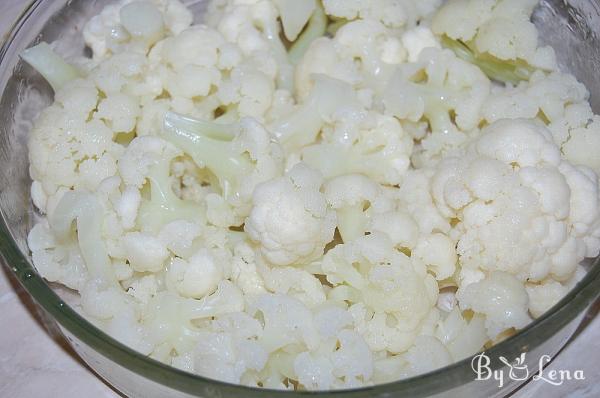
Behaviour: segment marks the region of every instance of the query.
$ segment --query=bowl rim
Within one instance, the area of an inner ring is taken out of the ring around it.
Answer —
[[[386,396],[393,394],[408,394],[415,396],[440,393],[475,380],[470,357],[425,374],[393,382],[355,389],[318,391],[285,391],[243,386],[211,379],[183,371],[150,358],[120,343],[85,319],[62,300],[36,271],[28,256],[22,252],[12,235],[3,210],[0,208],[0,255],[3,264],[13,274],[36,303],[51,316],[66,331],[109,360],[143,377],[181,392],[193,395],[204,392],[218,392],[219,396],[237,396],[261,398],[265,396],[280,398],[315,396],[363,397]],[[555,306],[514,335],[485,351],[492,361],[492,369],[502,368],[503,364],[495,359],[501,356],[512,358],[536,348],[558,332],[586,310],[590,304],[600,296],[600,261],[595,262],[583,279]],[[30,2],[12,26],[0,48],[0,78],[9,76],[12,71],[7,69],[7,57],[20,33],[41,5],[50,0],[35,0]],[[3,98],[8,79],[4,78],[0,84]]]

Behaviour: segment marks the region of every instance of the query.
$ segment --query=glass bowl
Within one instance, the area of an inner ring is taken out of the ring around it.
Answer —
[[[495,379],[477,381],[470,358],[430,373],[402,381],[361,389],[318,393],[286,392],[255,389],[219,382],[183,372],[148,358],[119,343],[84,319],[57,294],[57,290],[46,283],[33,268],[26,243],[26,237],[34,216],[29,195],[30,180],[28,174],[27,133],[37,112],[52,99],[51,90],[33,70],[20,61],[19,53],[39,40],[49,41],[60,40],[63,52],[83,52],[84,48],[81,37],[82,24],[105,5],[107,1],[75,0],[37,0],[31,3],[16,23],[0,51],[0,130],[0,213],[0,253],[6,266],[12,271],[28,292],[58,326],[74,349],[92,369],[123,394],[133,397],[276,397],[287,398],[310,395],[349,397],[384,397],[399,396],[488,397],[505,396],[520,386],[526,380],[505,380],[501,389]],[[596,112],[600,111],[600,79],[595,79],[595,71],[600,68],[600,0],[542,0],[534,15],[542,40],[556,49],[560,63],[588,87],[592,93],[591,102]],[[500,356],[512,360],[525,352],[530,375],[534,374],[543,355],[555,356],[574,333],[590,304],[598,297],[600,290],[600,265],[590,263],[588,275],[569,294],[547,313],[518,333],[487,351],[491,369],[503,368]],[[189,0],[189,5],[198,16],[202,14],[206,2],[202,0]]]

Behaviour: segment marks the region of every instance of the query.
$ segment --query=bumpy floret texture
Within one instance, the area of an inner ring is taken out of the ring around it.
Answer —
[[[63,60],[56,46],[43,43],[25,52],[22,58],[42,74],[55,92],[54,102],[41,112],[29,136],[31,197],[39,216],[27,239],[34,264],[47,281],[60,283],[80,293],[77,308],[110,335],[147,356],[186,371],[231,383],[287,390],[345,389],[390,382],[428,372],[466,358],[514,333],[555,306],[586,273],[584,260],[600,253],[600,117],[592,112],[586,87],[557,67],[553,50],[539,45],[538,33],[530,20],[535,0],[211,0],[201,24],[179,0],[124,0],[108,5],[85,25],[82,35],[93,56]]]

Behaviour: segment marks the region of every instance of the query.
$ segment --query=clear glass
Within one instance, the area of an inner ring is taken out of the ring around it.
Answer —
[[[30,294],[58,325],[73,347],[86,362],[113,386],[128,396],[137,397],[291,397],[309,395],[352,397],[428,396],[485,397],[504,396],[519,387],[520,381],[510,381],[500,390],[494,381],[476,381],[469,359],[421,376],[393,383],[355,390],[315,393],[268,391],[223,383],[180,371],[150,359],[117,342],[85,320],[58,295],[36,272],[32,266],[26,244],[26,235],[33,218],[30,202],[26,138],[32,120],[43,105],[51,100],[51,90],[29,67],[20,62],[18,54],[38,40],[53,41],[61,38],[68,51],[84,51],[80,35],[83,23],[105,5],[106,1],[74,0],[37,0],[30,5],[15,25],[0,52],[0,174],[0,254],[5,265],[9,267]],[[600,66],[600,0],[579,0],[542,0],[533,18],[541,32],[541,38],[556,49],[560,62],[589,87],[592,93],[591,101],[597,113],[600,109],[600,80],[596,79],[596,71]],[[527,352],[527,366],[535,371],[541,355],[555,356],[574,333],[590,303],[598,298],[600,290],[600,266],[594,264],[579,285],[550,311],[514,336],[488,350],[493,370],[503,367],[498,357],[516,358],[523,352]],[[199,16],[202,12],[206,1],[190,0],[190,5]]]

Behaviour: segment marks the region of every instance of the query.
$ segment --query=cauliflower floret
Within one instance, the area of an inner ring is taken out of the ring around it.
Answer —
[[[184,220],[178,220],[165,225],[161,230],[158,236],[160,240],[172,253],[181,258],[187,258],[191,256],[193,249],[194,241],[208,232],[201,225]]]
[[[294,361],[294,370],[297,375],[299,383],[309,390],[318,390],[336,388],[351,388],[361,385],[372,377],[373,369],[372,354],[364,340],[359,334],[345,328],[337,336],[338,349],[332,352],[328,349],[323,348],[314,353],[304,352],[299,354]]]
[[[371,114],[364,120],[360,120],[356,123],[341,124],[334,127],[327,137],[327,141],[307,147],[302,150],[302,160],[309,165],[322,171],[326,178],[331,178],[348,174],[362,174],[381,184],[392,185],[400,184],[404,175],[410,167],[410,157],[413,147],[413,140],[403,129],[397,119],[379,114]]]
[[[256,295],[266,293],[265,282],[258,270],[256,262],[256,255],[252,247],[247,242],[241,242],[234,247],[234,255],[232,261],[232,281],[247,295]]]
[[[494,271],[483,280],[469,285],[458,290],[457,297],[461,310],[470,309],[487,317],[485,323],[489,339],[495,339],[499,334],[508,329],[513,328],[520,329],[532,321],[528,313],[528,295],[522,283],[512,275],[504,272]]]
[[[457,250],[465,279],[471,269],[500,270],[514,274],[521,280],[540,281],[550,275],[559,280],[569,278],[580,261],[588,254],[595,255],[600,248],[595,237],[595,223],[598,217],[598,182],[596,177],[561,160],[559,149],[552,140],[550,132],[541,125],[526,120],[503,120],[489,126],[461,157],[449,157],[440,163],[437,174],[433,177],[432,188],[437,206],[445,216],[459,221],[452,234],[458,239]]]
[[[53,232],[48,224],[48,220],[43,220],[35,225],[29,233],[27,242],[28,246],[31,251],[32,260],[37,270],[44,278],[50,282],[59,282],[70,288],[79,290],[83,288],[88,277],[86,265],[77,246],[69,246],[61,245],[57,242]]]
[[[334,38],[319,38],[311,44],[302,60],[298,65],[295,73],[296,91],[299,98],[305,100],[310,94],[315,84],[314,74],[322,74],[342,81],[350,85],[355,89],[366,89],[378,92],[382,91],[397,65],[406,60],[406,51],[401,40],[394,35],[392,31],[376,20],[368,19],[348,23],[338,30]]]
[[[260,185],[255,189],[253,197],[253,208],[245,224],[245,230],[252,239],[261,244],[261,252],[270,263],[277,265],[302,264],[322,256],[326,244],[333,240],[335,225],[335,213],[329,209],[325,198],[319,191],[323,182],[321,174],[303,164],[298,164],[283,177],[269,181]]]
[[[390,0],[373,0],[368,2],[357,0],[324,0],[323,5],[327,14],[334,17],[349,20],[353,20],[357,18],[366,19],[374,19],[392,28],[401,28],[407,26],[411,27],[422,21],[432,13],[440,4],[440,0],[412,1]]]
[[[326,299],[324,288],[319,280],[308,272],[300,269],[289,267],[280,267],[282,268],[263,269],[261,273],[263,277],[265,288],[271,292],[290,296],[299,300],[309,308],[313,308],[318,305],[325,303]]]
[[[457,256],[455,248],[456,244],[447,235],[439,233],[435,233],[419,240],[413,251],[413,255],[424,263],[430,271],[434,273],[437,280],[443,280],[452,276],[456,270]]]
[[[156,272],[162,270],[165,262],[169,256],[169,252],[163,243],[156,237],[138,232],[130,232],[123,237],[123,245],[127,254],[127,258],[133,269],[139,272]]]
[[[413,162],[418,168],[463,145],[468,137],[466,133],[478,127],[481,109],[490,91],[490,81],[478,68],[458,58],[451,51],[428,48],[421,52],[418,62],[401,66],[388,85],[383,97],[386,113],[401,119],[406,119],[412,122],[418,122],[423,118],[428,121],[431,133],[424,138],[413,157]]]
[[[529,284],[525,287],[529,298],[529,313],[535,318],[539,317],[557,303],[561,298],[565,296],[569,289],[558,282],[553,280],[547,280],[538,285]]]
[[[219,282],[223,279],[224,273],[223,259],[206,249],[201,249],[186,261],[180,258],[173,258],[167,270],[166,280],[168,285],[170,283],[181,296],[198,299],[213,293],[217,288]]]
[[[519,60],[525,66],[529,65],[555,71],[557,67],[554,52],[550,47],[538,47],[538,33],[530,18],[537,3],[537,0],[450,0],[442,7],[433,18],[432,25],[433,31],[440,36],[445,36],[453,40],[459,40],[463,43],[468,43],[468,50],[487,55],[496,60],[515,62]]]
[[[132,41],[145,47],[154,44],[165,35],[165,27],[169,34],[178,34],[193,23],[193,14],[178,0],[152,0],[148,1],[122,0],[120,2],[106,6],[98,15],[91,18],[84,27],[83,36],[86,43],[92,50],[94,58],[102,59],[118,52],[125,51],[125,47]]]
[[[144,231],[156,234],[166,225],[173,221],[182,220],[194,221],[201,225],[205,224],[205,210],[202,206],[187,200],[183,200],[176,196],[173,190],[170,177],[171,171],[171,161],[182,154],[177,148],[161,138],[149,136],[135,138],[127,148],[126,153],[119,159],[119,170],[125,184],[142,189],[147,182],[150,186],[150,198],[142,199],[137,216],[137,225]]]
[[[193,322],[198,322],[226,314],[242,312],[245,306],[241,291],[228,281],[221,281],[215,293],[200,300],[184,298],[174,293],[164,291],[158,293],[151,298],[146,306],[144,306],[141,315],[141,325],[145,332],[147,341],[154,347],[151,357],[165,362],[170,361],[173,350],[178,353],[190,352],[198,342],[200,332]]]
[[[335,288],[329,293],[329,297],[356,303],[362,302],[373,312],[386,314],[397,319],[398,323],[418,324],[427,314],[437,300],[437,284],[434,278],[426,272],[425,267],[415,262],[395,249],[387,236],[379,233],[372,234],[359,238],[352,242],[337,246],[326,254],[322,261],[321,267],[328,280]]]
[[[99,98],[98,90],[91,82],[83,80],[75,80],[57,92],[55,103],[42,112],[29,136],[29,153],[32,178],[40,183],[46,196],[54,195],[59,187],[78,189],[95,190],[103,179],[113,176],[117,173],[116,162],[125,149],[113,141],[114,132],[101,120],[95,116]]]
[[[319,335],[312,312],[300,301],[292,297],[281,294],[264,294],[257,297],[252,306],[256,312],[260,312],[264,321],[264,328],[263,333],[258,340],[269,354],[289,345],[298,344],[303,345],[310,349],[318,348],[320,340]]]
[[[281,147],[273,141],[268,131],[254,119],[244,118],[237,124],[224,131],[212,122],[207,124],[174,114],[168,113],[165,119],[164,137],[190,156],[199,168],[206,168],[215,176],[219,183],[222,197],[234,207],[236,224],[240,226],[244,218],[250,213],[250,203],[255,187],[261,183],[280,176],[283,170]],[[215,131],[220,136],[215,136]]]
[[[436,172],[431,169],[422,169],[418,170],[410,170],[405,176],[402,184],[397,194],[399,201],[398,207],[402,211],[411,215],[418,226],[416,233],[427,235],[439,232],[447,234],[451,231],[451,220],[439,210],[434,198],[431,183],[431,179]],[[414,233],[412,241],[415,246],[417,237]]]
[[[450,353],[455,362],[473,355],[481,349],[489,339],[485,326],[485,317],[477,314],[468,321],[464,318],[458,306],[455,306],[446,316],[444,319],[440,320],[436,326],[435,335],[446,347]]]
[[[408,62],[417,62],[422,51],[427,48],[441,48],[441,47],[430,29],[425,26],[418,26],[404,33],[402,37],[402,43],[408,54]]]
[[[194,371],[201,375],[230,383],[240,383],[246,372],[253,371],[260,372],[264,367],[268,358],[268,353],[256,342],[263,332],[262,327],[258,321],[244,313],[232,313],[219,317],[210,323],[209,328],[200,332],[198,342],[193,351],[194,362]]]
[[[332,208],[336,210],[337,216],[337,226],[343,241],[347,243],[365,234],[368,220],[364,210],[369,207],[381,193],[379,184],[362,175],[353,174],[335,178],[331,180],[325,185],[324,190],[325,197]]]
[[[279,11],[273,2],[266,1],[248,2],[242,3],[229,0],[218,18],[207,17],[207,21],[223,35],[228,42],[236,44],[241,50],[245,58],[250,59],[257,63],[268,67],[269,72],[264,68],[258,68],[271,78],[276,79],[278,88],[285,89],[291,91],[293,84],[293,68],[288,58],[285,47],[280,37]]]

